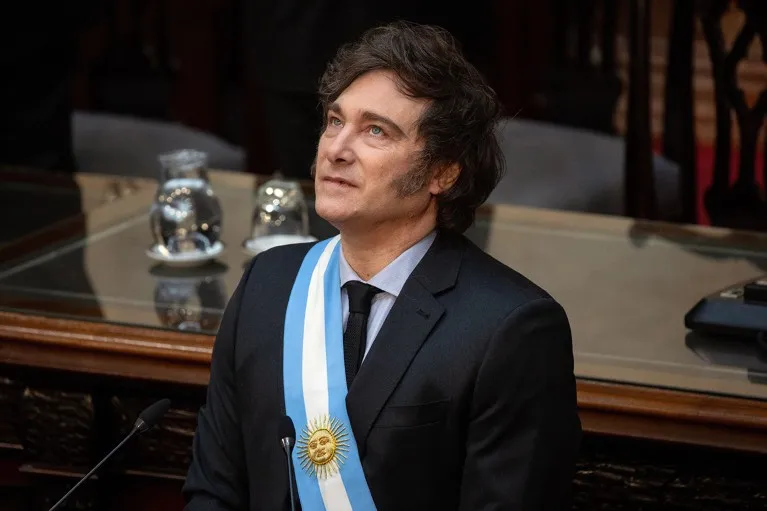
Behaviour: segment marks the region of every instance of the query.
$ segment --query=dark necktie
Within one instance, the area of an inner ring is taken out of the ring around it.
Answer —
[[[349,307],[349,313],[343,339],[344,343],[344,359],[346,372],[347,388],[349,388],[363,360],[366,344],[368,320],[373,297],[382,290],[359,281],[349,281],[344,286],[347,291]]]

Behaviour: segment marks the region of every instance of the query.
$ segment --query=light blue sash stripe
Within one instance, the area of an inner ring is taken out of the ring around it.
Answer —
[[[314,269],[321,254],[330,240],[326,240],[314,245],[306,255],[293,286],[286,311],[284,333],[283,371],[286,413],[293,421],[296,427],[297,436],[301,436],[301,429],[308,422],[303,394],[302,367],[303,341],[304,327],[308,288]],[[296,482],[302,506],[305,511],[324,511],[325,509],[321,493],[316,480],[308,475],[301,467],[296,448],[293,452]]]
[[[338,418],[347,426],[349,438],[349,447],[347,458],[341,467],[340,472],[350,502],[354,511],[376,510],[369,490],[362,467],[356,442],[352,433],[345,400],[347,391],[344,357],[342,316],[339,261],[340,253],[340,242],[334,249],[329,261],[324,280],[325,310],[325,336],[328,373],[329,409],[331,416]]]

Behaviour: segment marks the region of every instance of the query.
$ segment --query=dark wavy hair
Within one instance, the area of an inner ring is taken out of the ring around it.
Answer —
[[[465,59],[453,37],[441,27],[398,21],[368,30],[356,41],[340,48],[335,57],[328,65],[320,82],[319,94],[327,125],[328,108],[352,82],[365,73],[377,70],[388,70],[394,72],[399,89],[409,97],[429,99],[429,104],[418,122],[417,130],[424,143],[416,168],[409,172],[407,182],[398,184],[403,193],[411,193],[424,185],[432,169],[458,164],[461,172],[452,187],[437,197],[439,227],[463,233],[473,222],[476,209],[485,202],[503,174],[505,164],[494,130],[502,110],[495,93],[474,66]]]

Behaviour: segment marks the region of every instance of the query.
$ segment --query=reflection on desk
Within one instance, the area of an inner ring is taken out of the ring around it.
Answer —
[[[749,381],[758,384],[767,384],[767,345],[762,341],[733,337],[718,337],[701,335],[691,331],[686,337],[686,344],[692,351],[714,367],[724,371],[733,370],[745,370]]]
[[[156,280],[154,296],[154,304],[159,321],[163,326],[184,331],[205,332],[216,332],[220,324],[221,316],[229,297],[224,287],[223,276],[229,268],[219,263],[213,263],[200,268],[179,269],[156,265],[150,269],[150,273]]]

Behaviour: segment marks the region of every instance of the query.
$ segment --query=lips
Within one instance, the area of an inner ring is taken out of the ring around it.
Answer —
[[[344,186],[348,186],[352,187],[357,186],[354,183],[342,178],[334,176],[331,176],[323,178],[323,181],[333,184]]]

